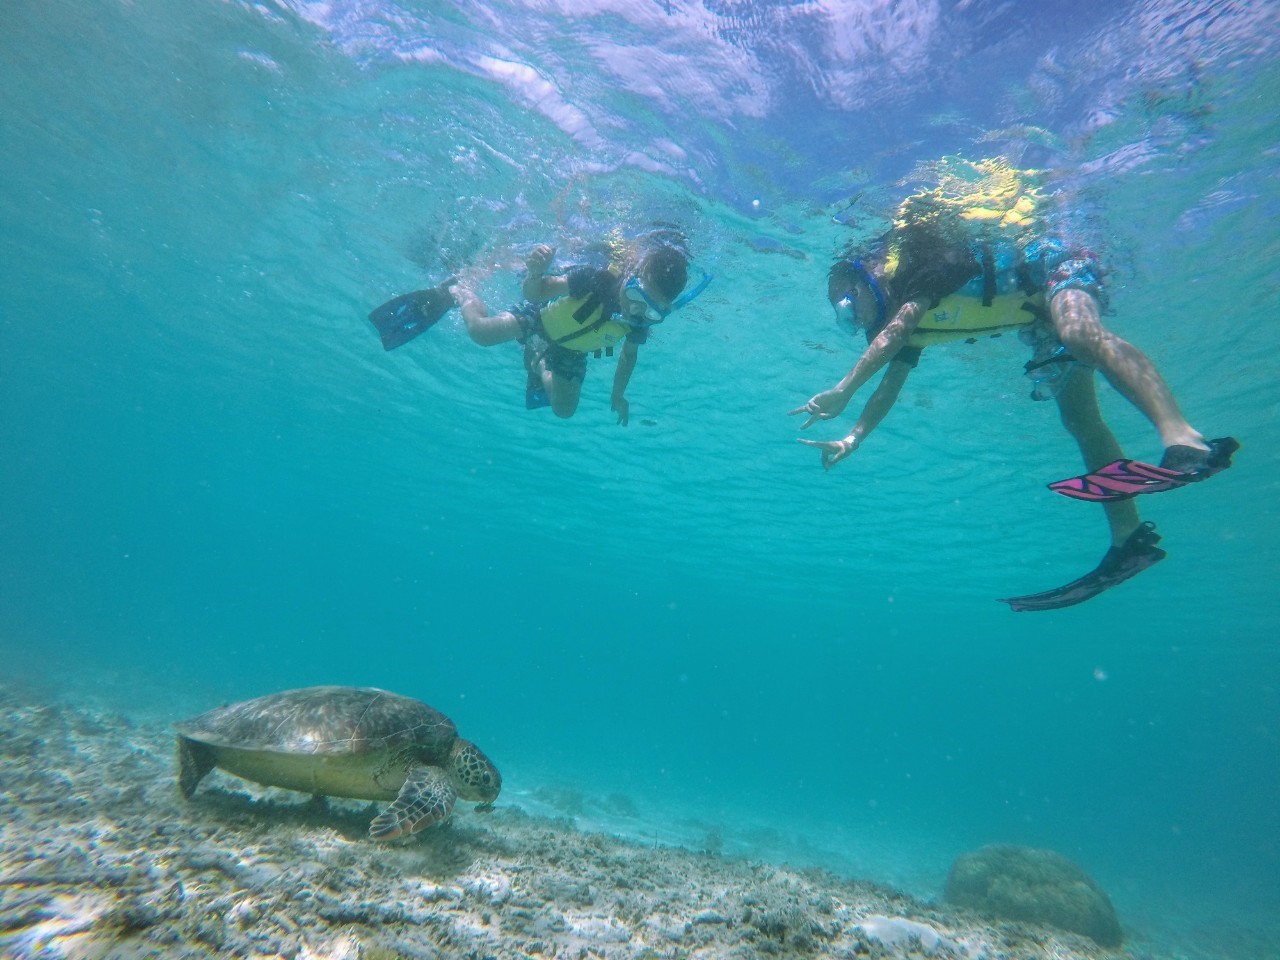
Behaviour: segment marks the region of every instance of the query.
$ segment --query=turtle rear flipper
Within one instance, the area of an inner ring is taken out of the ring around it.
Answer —
[[[441,822],[449,817],[457,796],[456,791],[443,771],[439,767],[418,765],[411,768],[395,801],[372,821],[369,830],[370,839],[389,840],[418,831]]]
[[[178,785],[183,798],[189,799],[204,776],[215,767],[215,752],[210,746],[179,735],[177,739],[177,751],[179,766]]]

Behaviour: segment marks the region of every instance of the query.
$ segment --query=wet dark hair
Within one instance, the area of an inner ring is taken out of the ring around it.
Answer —
[[[834,304],[844,297],[853,287],[855,280],[859,279],[861,274],[853,268],[850,258],[844,257],[832,264],[828,274],[828,300]]]
[[[684,289],[687,283],[687,260],[685,254],[673,246],[664,245],[656,247],[646,254],[641,265],[641,272],[644,281],[652,285],[653,293],[669,301],[674,300]]]
[[[867,274],[873,277],[883,290],[887,291],[889,283],[884,276],[884,254],[878,251],[860,254],[854,250],[832,263],[828,275],[828,299],[834,305],[854,288],[856,283],[865,280]],[[854,266],[854,261],[861,262],[862,270]]]

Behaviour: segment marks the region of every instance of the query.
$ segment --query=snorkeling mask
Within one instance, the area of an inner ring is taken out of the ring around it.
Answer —
[[[625,283],[623,292],[625,297],[630,303],[642,306],[644,321],[650,324],[655,324],[660,322],[673,312],[687,305],[703,292],[712,280],[711,274],[703,272],[701,279],[693,289],[683,293],[671,302],[669,307],[663,308],[648,295],[638,277],[632,277]]]
[[[1055,398],[1067,382],[1077,365],[1077,361],[1054,336],[1037,327],[1021,330],[1019,338],[1035,348],[1033,358],[1024,365],[1025,374],[1032,382],[1031,398],[1035,400],[1046,400]]]
[[[1031,395],[1034,400],[1045,400],[1055,398],[1066,382],[1076,365],[1076,361],[1066,350],[1066,346],[1059,346],[1054,352],[1044,359],[1030,361],[1025,365],[1026,375],[1033,383]]]
[[[834,302],[834,306],[837,322],[846,327],[853,333],[877,329],[884,324],[887,313],[887,306],[883,292],[874,277],[858,257],[846,261],[867,285],[874,297],[876,304],[876,314],[874,320],[868,323],[860,322],[857,309],[857,297],[854,289],[850,287],[839,300]]]

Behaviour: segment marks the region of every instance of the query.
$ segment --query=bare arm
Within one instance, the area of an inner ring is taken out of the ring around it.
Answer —
[[[522,284],[522,296],[527,300],[540,304],[568,293],[568,282],[565,276],[544,276],[546,270],[554,257],[555,248],[545,244],[539,244],[531,250],[526,260],[527,273]]]
[[[908,362],[890,361],[880,382],[868,400],[850,433],[843,440],[829,441],[816,441],[801,439],[801,443],[819,448],[824,469],[828,469],[847,457],[858,448],[863,440],[875,429],[893,407],[913,367]]]
[[[894,317],[872,341],[848,373],[832,388],[816,395],[803,406],[790,411],[791,415],[804,413],[809,417],[800,429],[804,429],[821,420],[832,419],[841,413],[855,392],[889,361],[905,345],[918,324],[923,311],[918,303],[911,301],[902,306]]]
[[[615,372],[611,397],[611,409],[617,412],[619,425],[627,425],[629,417],[629,404],[624,395],[638,358],[638,345],[629,341],[623,343],[618,359]]]
[[[910,363],[890,361],[879,384],[868,400],[859,418],[847,438],[856,445],[861,443],[879,425],[895,404],[905,383],[913,368]]]

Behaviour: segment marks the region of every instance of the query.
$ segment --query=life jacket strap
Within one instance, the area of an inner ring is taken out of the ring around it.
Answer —
[[[581,325],[580,328],[550,342],[559,345],[564,345],[597,330],[605,324],[610,318],[602,308],[595,321],[588,324],[586,321],[601,303],[601,299],[597,293],[591,292],[572,314],[574,321]]]

